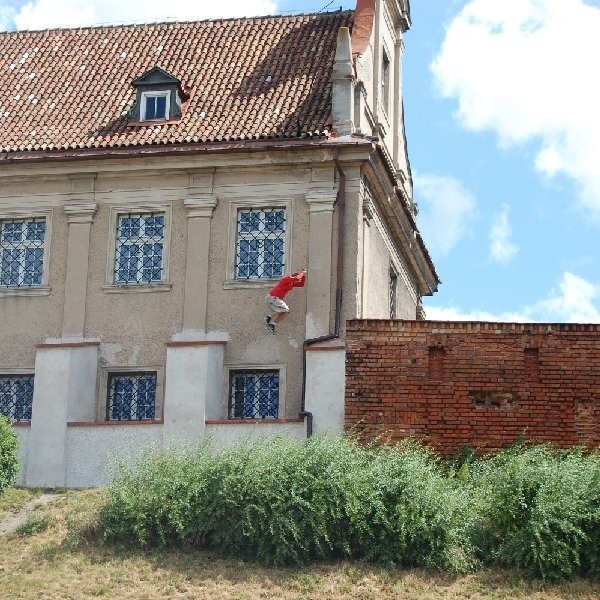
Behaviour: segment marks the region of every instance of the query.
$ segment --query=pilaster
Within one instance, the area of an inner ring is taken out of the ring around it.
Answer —
[[[352,64],[352,52],[349,28],[341,27],[338,34],[336,52],[334,62],[332,81],[332,126],[336,135],[343,136],[352,134],[354,127],[354,70]]]
[[[345,404],[345,358],[346,354],[344,344],[337,340],[333,340],[322,344],[310,346],[306,349],[306,379],[305,410],[311,412],[313,416],[313,433],[326,432],[335,435],[342,435],[344,427]]]
[[[325,335],[329,333],[330,323],[332,287],[332,255],[333,213],[336,196],[334,191],[320,192],[312,192],[306,195],[306,200],[309,205],[309,256],[307,290],[306,339]]]
[[[166,377],[164,411],[163,442],[167,445],[171,443],[177,444],[195,442],[202,438],[205,432],[205,422],[207,418],[222,418],[219,413],[225,342],[220,340],[208,340],[204,341],[172,341],[167,343]]]
[[[64,487],[66,483],[67,439],[67,422],[72,421],[94,421],[96,412],[96,384],[99,342],[57,342],[41,344],[37,347],[35,367],[35,381],[28,455],[25,483],[28,487]]]
[[[63,208],[69,224],[65,288],[65,296],[63,310],[62,337],[84,338],[85,333],[85,319],[91,226],[98,206],[93,200],[94,194],[94,177],[73,179],[72,184],[71,198]]]
[[[211,221],[213,213],[218,201],[216,196],[209,194],[198,194],[184,199],[184,204],[187,211],[187,245],[183,316],[183,330],[191,330],[201,332],[206,330],[208,295],[208,280]]]

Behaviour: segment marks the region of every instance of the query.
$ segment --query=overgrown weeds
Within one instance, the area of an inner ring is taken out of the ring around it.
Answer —
[[[570,579],[578,575],[600,578],[600,456],[577,450],[559,451],[546,446],[515,446],[491,458],[478,458],[466,451],[463,461],[443,462],[423,446],[412,441],[393,448],[379,445],[361,446],[353,439],[315,436],[303,444],[284,439],[243,444],[216,454],[209,446],[146,456],[134,472],[124,469],[110,488],[108,502],[99,519],[103,539],[121,544],[163,548],[175,545],[216,550],[230,555],[253,558],[270,565],[302,565],[313,561],[348,557],[393,567],[424,567],[454,574],[465,573],[486,565],[512,566],[532,576],[552,580]]]

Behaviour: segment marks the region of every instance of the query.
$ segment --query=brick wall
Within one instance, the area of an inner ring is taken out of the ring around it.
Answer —
[[[523,436],[528,440],[552,442],[563,447],[577,445],[600,446],[600,325],[486,323],[472,322],[400,321],[353,320],[347,323],[347,349],[345,422],[346,428],[354,428],[366,439],[382,434],[392,441],[411,436],[422,437],[442,452],[451,452],[465,443],[486,450],[498,449]]]

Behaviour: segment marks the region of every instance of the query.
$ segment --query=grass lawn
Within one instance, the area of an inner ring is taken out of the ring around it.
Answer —
[[[395,599],[427,600],[440,599],[534,599],[538,600],[579,599],[597,600],[600,596],[600,584],[581,580],[556,586],[522,579],[515,573],[493,570],[456,578],[416,570],[390,571],[359,563],[345,561],[302,569],[274,569],[234,559],[224,559],[207,552],[189,551],[116,551],[97,542],[92,532],[96,513],[102,505],[104,496],[102,490],[66,491],[55,502],[39,507],[19,529],[0,538],[0,598],[8,600],[26,599],[75,600],[98,598],[138,600],[171,599],[316,599],[380,600]],[[0,500],[0,520],[40,493],[23,490],[10,490]]]

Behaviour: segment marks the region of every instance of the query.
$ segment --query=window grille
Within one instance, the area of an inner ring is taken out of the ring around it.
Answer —
[[[46,222],[44,218],[36,218],[32,219],[16,219],[0,221],[0,287],[28,287],[42,285],[44,252],[44,244],[46,229]]]
[[[238,211],[237,224],[236,264],[235,268],[236,278],[243,279],[277,278],[283,276],[285,265],[285,241],[286,211],[282,209],[242,209]]]
[[[2,375],[0,378],[0,413],[5,415],[11,421],[27,421],[31,420],[32,405],[34,385],[34,375]]]
[[[244,370],[231,371],[230,378],[229,411],[229,419],[241,419],[246,418],[255,419],[278,418],[279,400],[279,372],[275,370],[262,370],[258,371]]]
[[[147,373],[115,373],[109,375],[108,391],[107,420],[125,421],[130,420],[154,419],[156,412],[156,400],[157,376],[155,372]]]
[[[147,214],[127,214],[118,216],[117,229],[115,269],[115,283],[120,284],[144,284],[162,281],[164,272],[163,259],[165,228],[165,214],[153,213]]]

